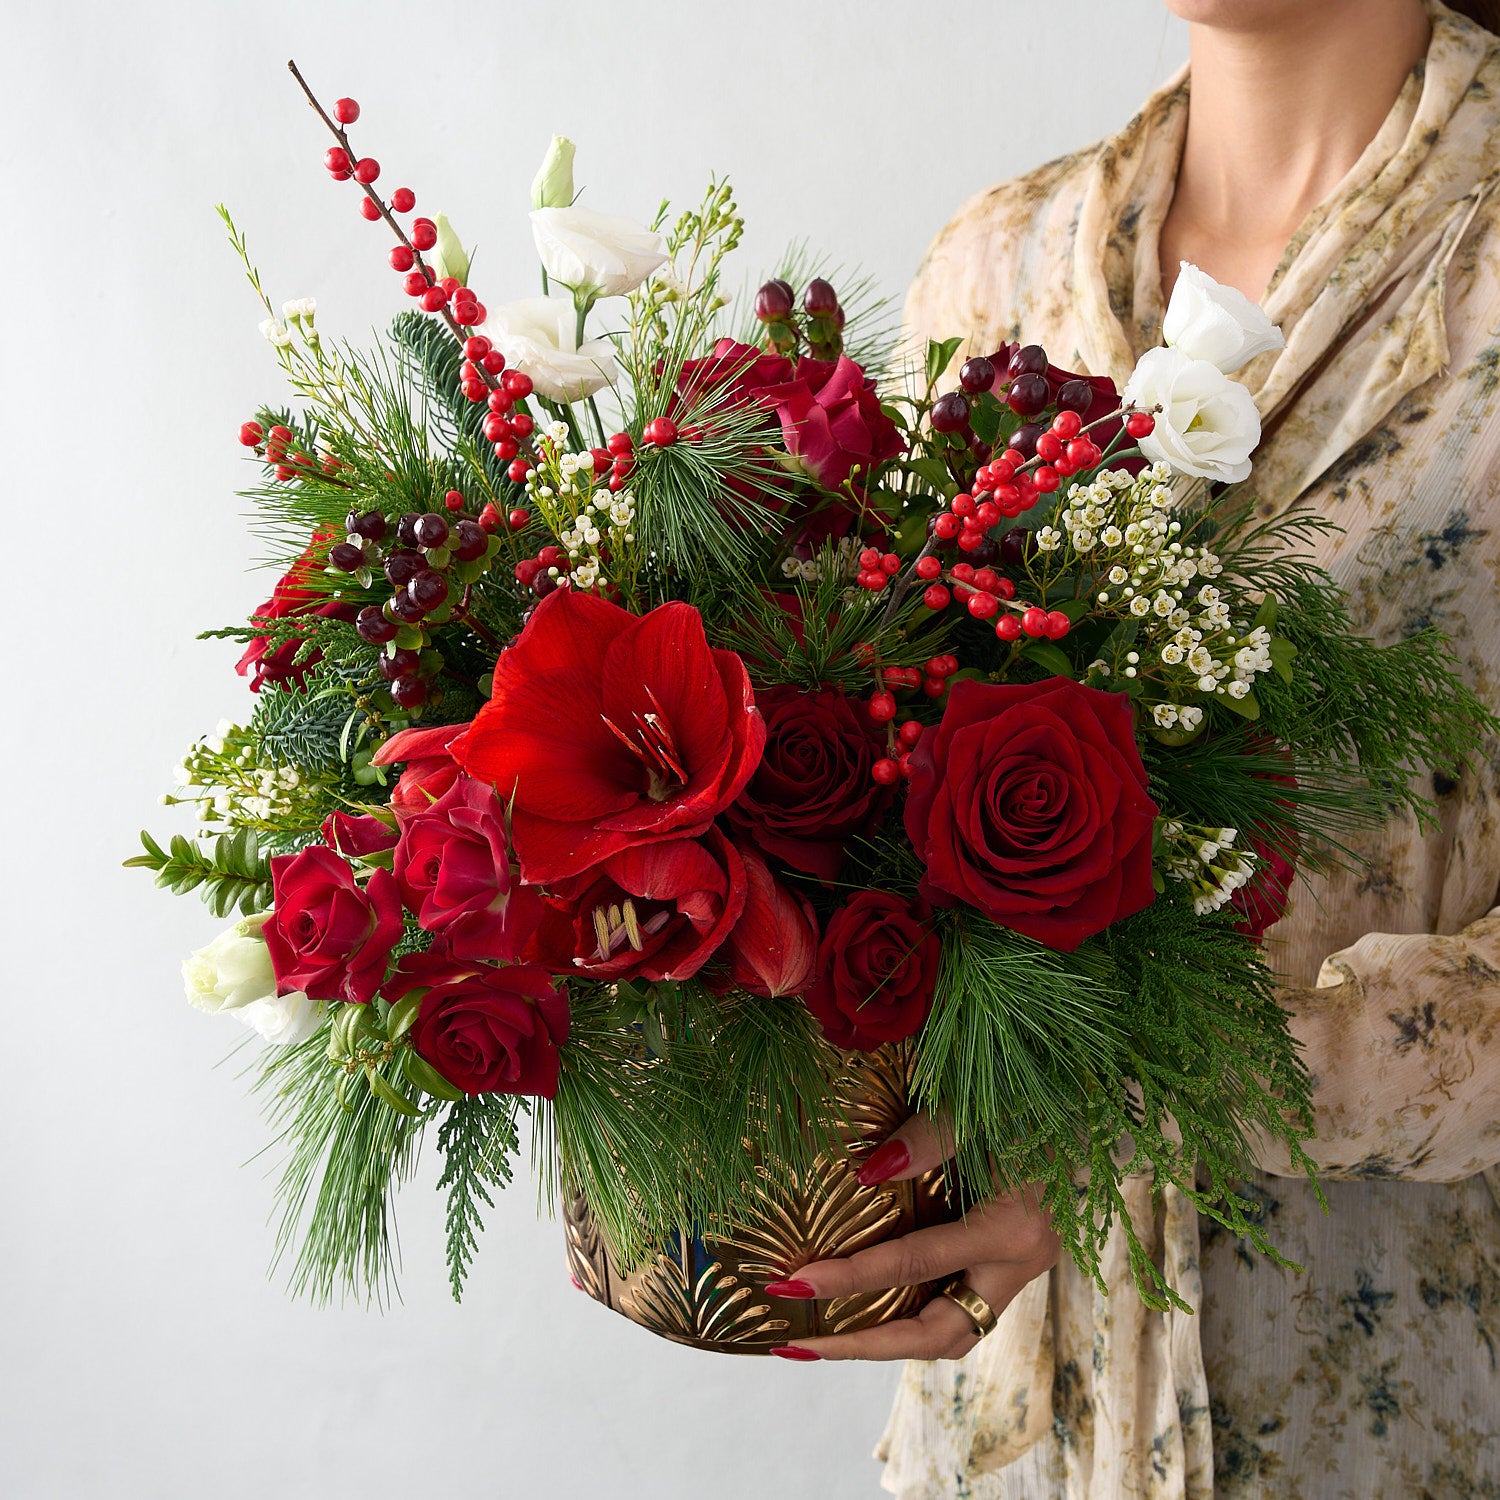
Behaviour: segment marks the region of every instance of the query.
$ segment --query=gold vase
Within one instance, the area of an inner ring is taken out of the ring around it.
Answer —
[[[812,1171],[791,1189],[767,1187],[751,1211],[724,1237],[702,1238],[684,1230],[627,1270],[582,1196],[565,1198],[563,1206],[568,1259],[574,1280],[588,1295],[655,1334],[697,1348],[737,1354],[764,1354],[787,1341],[862,1329],[915,1314],[938,1290],[937,1284],[888,1289],[824,1301],[783,1300],[766,1295],[765,1284],[793,1276],[800,1267],[817,1260],[846,1256],[881,1241],[957,1217],[947,1202],[942,1168],[908,1181],[863,1187],[855,1176],[863,1160],[907,1118],[913,1048],[908,1042],[853,1056],[839,1084],[850,1128],[841,1152],[819,1156]]]

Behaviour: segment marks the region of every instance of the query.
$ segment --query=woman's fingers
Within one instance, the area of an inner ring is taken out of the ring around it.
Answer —
[[[882,1360],[962,1358],[980,1341],[967,1314],[948,1298],[939,1296],[932,1300],[915,1316],[852,1333],[799,1340],[782,1348],[792,1351],[781,1356],[791,1360]],[[999,1314],[1036,1273],[1018,1265],[991,1263],[974,1267],[964,1279]]]
[[[873,1186],[883,1182],[905,1180],[922,1174],[942,1164],[952,1153],[951,1134],[939,1123],[920,1111],[911,1117],[866,1158],[856,1175],[862,1186]]]

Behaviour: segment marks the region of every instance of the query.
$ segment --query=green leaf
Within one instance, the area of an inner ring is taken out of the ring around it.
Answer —
[[[920,457],[906,461],[905,468],[925,480],[936,492],[943,494],[955,487],[955,483],[946,465],[939,459],[927,457]]]
[[[1289,686],[1293,683],[1292,661],[1297,657],[1297,647],[1289,640],[1283,637],[1273,637],[1268,648],[1274,670],[1281,681]]]
[[[416,1105],[393,1087],[378,1068],[372,1063],[366,1063],[364,1071],[372,1092],[391,1108],[406,1116],[417,1117],[421,1112]]]
[[[930,340],[927,345],[925,366],[928,384],[933,385],[939,380],[963,341],[962,337],[954,337],[940,341]]]
[[[1243,698],[1236,699],[1227,695],[1220,696],[1216,695],[1214,699],[1215,703],[1248,720],[1258,720],[1261,715],[1261,707],[1253,690]]]
[[[386,1021],[386,1035],[392,1041],[399,1040],[410,1028],[416,1019],[420,1004],[420,996],[408,995],[392,1005]]]
[[[449,1102],[459,1102],[468,1096],[441,1075],[413,1050],[408,1048],[402,1055],[402,1068],[408,1080],[431,1096]]]
[[[1049,641],[1033,640],[1027,643],[1022,652],[1022,656],[1052,674],[1072,679],[1076,677],[1076,671],[1070,658],[1057,646]]]

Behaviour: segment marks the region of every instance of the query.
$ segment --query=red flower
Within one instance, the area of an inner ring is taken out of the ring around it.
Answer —
[[[1296,865],[1282,853],[1257,838],[1251,843],[1257,858],[1255,872],[1248,884],[1235,891],[1230,900],[1231,907],[1242,914],[1244,920],[1237,924],[1237,930],[1259,941],[1270,927],[1281,920],[1289,901],[1291,885],[1295,877]]]
[[[729,411],[746,407],[764,388],[785,384],[793,379],[793,364],[785,357],[726,337],[718,340],[708,356],[684,362],[676,379],[676,393],[667,414],[675,419],[684,410],[692,411],[712,395],[707,411]]]
[[[318,528],[302,554],[277,583],[272,596],[252,615],[252,624],[310,614],[352,622],[357,612],[355,606],[330,599],[314,582],[325,563],[327,550],[338,534],[331,528]],[[240,676],[251,675],[250,689],[258,693],[266,682],[300,686],[306,674],[321,658],[321,653],[311,651],[302,662],[293,661],[302,643],[300,639],[288,640],[273,651],[268,651],[268,639],[263,636],[252,639],[235,668]]]
[[[470,776],[494,784],[502,799],[513,802],[512,833],[524,880],[543,885],[583,872],[611,855],[641,844],[697,836],[739,794],[759,760],[765,733],[743,664],[737,654],[708,648],[699,612],[684,603],[668,603],[639,618],[595,596],[561,588],[538,603],[520,637],[498,658],[491,699],[449,750]]]
[[[352,859],[389,850],[397,843],[397,832],[384,819],[371,815],[356,816],[342,811],[335,811],[326,818],[321,829],[325,842],[342,854]]]
[[[566,1041],[571,1023],[566,987],[554,988],[553,978],[540,968],[523,965],[498,966],[460,961],[451,955],[435,951],[404,957],[386,994],[393,1001],[424,989],[410,1037],[415,1051],[454,1086],[469,1094],[498,1093],[554,1098],[559,1074],[559,1047]]]
[[[924,734],[913,754],[913,773],[905,815],[906,830],[926,868],[921,890],[936,903],[968,902],[996,921],[1059,951],[1072,951],[1086,938],[1152,903],[1151,840],[1157,809],[1147,793],[1147,780],[1135,740],[1133,708],[1128,698],[1055,677],[1035,684],[991,685],[964,680],[952,688],[940,726]]]
[[[717,827],[710,827],[702,840],[679,839],[628,848],[605,858],[596,868],[556,887],[528,957],[557,972],[578,973],[604,980],[636,978],[677,981],[692,977],[725,941],[746,906],[746,872],[741,855]]]
[[[441,798],[423,810],[410,812],[403,820],[394,858],[394,875],[406,904],[426,931],[444,936],[447,949],[456,959],[517,959],[542,918],[540,893],[522,885],[512,873],[503,806],[490,787],[461,775]]]
[[[469,725],[457,724],[399,731],[384,742],[372,757],[372,763],[380,766],[405,762],[406,768],[393,791],[389,804],[398,816],[424,810],[449,790],[459,776],[459,767],[447,748]]]
[[[882,1044],[912,1036],[922,1027],[930,1008],[941,950],[940,941],[929,925],[930,913],[924,902],[910,904],[888,892],[869,890],[854,894],[829,920],[818,953],[818,976],[803,998],[831,1042],[840,1048],[873,1051]]]
[[[274,911],[263,929],[280,995],[300,990],[317,999],[369,1002],[384,980],[389,953],[405,929],[400,897],[394,880],[386,870],[374,869],[365,885],[358,884],[352,866],[331,848],[316,844],[296,854],[272,857]]]
[[[898,429],[881,408],[873,384],[860,366],[843,354],[834,362],[804,357],[798,361],[795,378],[785,384],[763,388],[758,397],[775,410],[780,419],[787,451],[799,458],[805,470],[825,489],[837,491],[852,477],[861,488],[873,469],[899,456],[905,449]]]
[[[883,742],[868,717],[836,689],[826,687],[813,695],[780,685],[757,694],[756,702],[766,723],[766,741],[761,763],[726,817],[735,831],[768,853],[828,883],[835,880],[843,863],[847,839],[867,831],[889,806],[892,793],[875,782],[870,769],[885,753]]]
[[[747,848],[739,849],[746,871],[746,898],[743,913],[731,931],[725,948],[729,956],[729,981],[745,991],[768,998],[801,994],[815,975],[818,947],[818,926],[811,906],[805,897],[788,889],[774,878],[764,860]]]

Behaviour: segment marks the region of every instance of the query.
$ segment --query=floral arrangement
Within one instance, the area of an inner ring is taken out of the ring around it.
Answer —
[[[1057,368],[1035,344],[958,357],[956,337],[905,357],[869,289],[793,255],[742,309],[722,289],[742,222],[723,182],[692,211],[638,225],[576,201],[572,143],[556,138],[531,190],[542,295],[486,307],[459,237],[350,142],[357,104],[307,95],[334,138],[323,164],[393,242],[387,258],[413,304],[374,350],[325,341],[311,298],[274,307],[226,214],[295,402],[244,422],[256,527],[285,560],[285,575],[248,623],[209,633],[242,641],[252,707],[188,751],[168,802],[195,808],[199,827],[131,860],[239,921],[184,966],[191,1002],[233,1015],[268,1041],[260,1078],[285,1155],[280,1240],[299,1290],[383,1294],[391,1272],[391,1202],[429,1128],[443,1157],[451,1280],[460,1291],[489,1195],[510,1179],[525,1113],[546,1184],[584,1195],[624,1256],[681,1227],[730,1223],[758,1178],[803,1172],[839,1127],[832,1083],[851,1051],[909,1047],[912,1100],[952,1130],[949,1190],[960,1203],[1033,1181],[1070,1253],[1095,1278],[1126,1170],[1148,1170],[1263,1251],[1276,1254],[1236,1183],[1259,1138],[1279,1139],[1309,1173],[1310,1093],[1261,942],[1297,875],[1351,860],[1346,835],[1393,815],[1429,816],[1423,768],[1463,765],[1489,722],[1431,632],[1381,647],[1353,632],[1340,589],[1298,549],[1329,523],[1302,512],[1261,521],[1245,488],[1260,422],[1234,371],[1282,339],[1255,305],[1185,266],[1163,332],[1124,388]],[[1137,1285],[1154,1306],[1176,1300],[1127,1224]]]

